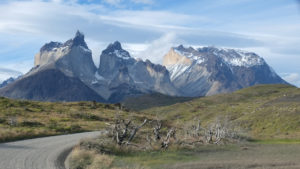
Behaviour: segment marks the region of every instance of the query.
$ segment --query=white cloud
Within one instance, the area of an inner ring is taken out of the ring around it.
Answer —
[[[88,46],[92,51],[92,55],[94,63],[96,67],[99,67],[100,61],[100,57],[101,53],[108,45],[109,44],[97,41],[87,38],[86,41]]]
[[[104,0],[104,2],[105,2],[112,5],[117,6],[121,5],[119,4],[124,0]]]
[[[68,32],[68,37],[70,34],[70,29],[83,29],[83,31],[96,32],[99,34],[106,34],[112,32],[108,35],[112,36],[117,32],[119,37],[125,31],[129,31],[133,36],[138,30],[144,32],[165,32],[171,29],[186,29],[188,28],[180,25],[186,24],[203,19],[204,18],[183,14],[164,11],[135,11],[121,10],[111,11],[101,5],[90,5],[62,3],[35,1],[18,1],[16,2],[7,3],[0,6],[0,32],[11,33],[31,33],[39,36],[46,35],[53,37],[53,35],[58,36],[64,35]],[[117,3],[120,1],[113,1],[110,3]]]
[[[0,83],[1,83],[5,80],[6,80],[11,77],[15,77],[14,78],[19,76],[23,74],[22,73],[18,71],[10,69],[4,68],[0,68]]]
[[[300,87],[300,74],[298,73],[282,73],[281,75],[283,79],[290,83],[299,87]]]
[[[60,3],[64,1],[62,0],[52,0],[52,2],[56,3]]]
[[[162,64],[163,57],[170,49],[170,48],[179,43],[179,41],[175,33],[168,33],[157,39],[153,41],[149,44],[146,45],[148,46],[143,48],[145,49],[138,51],[135,52],[135,56],[144,60],[147,59],[153,62],[154,63]]]
[[[131,2],[143,4],[152,4],[155,2],[152,0],[131,0]]]
[[[152,29],[154,28],[162,31],[163,30],[175,29],[182,30],[189,30],[192,23],[197,22],[199,22],[207,20],[207,18],[203,17],[184,14],[165,11],[158,11],[142,10],[138,11],[122,10],[112,12],[108,14],[110,15],[102,15],[101,18],[105,20],[119,22],[119,24],[123,23],[122,27],[123,26],[128,26],[128,24],[137,26],[145,28]],[[183,26],[185,25],[189,25],[189,27],[187,26]]]

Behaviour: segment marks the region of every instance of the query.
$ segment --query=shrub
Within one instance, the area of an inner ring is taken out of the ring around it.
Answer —
[[[33,121],[24,121],[19,125],[27,127],[40,127],[45,125],[39,122]]]

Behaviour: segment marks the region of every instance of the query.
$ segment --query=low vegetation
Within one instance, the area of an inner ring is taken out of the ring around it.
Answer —
[[[124,111],[120,111],[120,105],[112,105],[93,102],[75,102],[71,103],[57,102],[41,102],[21,100],[15,100],[4,98],[0,98],[0,142],[4,142],[23,139],[45,136],[90,131],[99,130],[104,129],[114,118],[115,112],[119,111],[122,116],[130,116],[134,118],[140,116],[139,114],[131,113]]]
[[[150,151],[132,152],[116,155],[107,155],[87,150],[82,147],[76,147],[75,151],[70,156],[71,165],[75,163],[71,168],[78,169],[82,166],[82,162],[86,166],[83,168],[95,168],[99,169],[103,168],[118,169],[194,169],[267,169],[271,168],[274,169],[296,169],[300,168],[299,156],[300,148],[299,144],[266,144],[242,143],[244,144],[224,145],[210,145],[200,146],[192,150],[190,149],[186,149],[162,151]],[[88,152],[94,154],[89,156],[88,164],[83,160],[87,153]]]
[[[205,126],[219,117],[224,118],[228,118],[231,124],[239,128],[246,134],[253,139],[263,140],[286,139],[290,139],[294,140],[300,139],[300,89],[289,85],[260,85],[240,90],[230,94],[223,94],[200,98],[182,103],[178,103],[170,106],[159,107],[155,107],[142,111],[145,114],[159,115],[161,119],[168,119],[172,124],[169,125],[183,124],[195,119],[200,119],[203,125]]]
[[[122,103],[124,106],[129,108],[134,111],[140,111],[148,109],[153,107],[157,107],[173,105],[173,104],[185,102],[194,99],[193,97],[179,97],[169,96],[157,93],[153,93],[153,94],[144,95],[125,99]]]
[[[83,140],[76,149],[78,156],[87,152],[92,152],[99,158],[102,156],[109,158],[109,165],[103,168],[277,168],[299,168],[300,164],[297,157],[300,151],[299,146],[300,134],[300,90],[294,87],[285,85],[262,85],[245,89],[232,93],[200,98],[189,101],[168,106],[158,107],[154,107],[146,110],[142,110],[141,114],[147,115],[151,119],[136,119],[116,118],[107,130],[107,134],[92,140]],[[94,166],[93,158],[86,167]],[[80,163],[71,167],[75,169],[80,168]]]

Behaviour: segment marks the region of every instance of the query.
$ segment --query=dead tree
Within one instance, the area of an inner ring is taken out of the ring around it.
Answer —
[[[128,145],[131,141],[132,141],[136,134],[138,130],[144,126],[147,122],[147,120],[146,118],[142,124],[138,126],[133,129],[129,138],[127,142]]]
[[[128,130],[130,123],[131,125],[131,120],[126,123],[124,120],[117,120],[114,128],[116,141],[117,141],[117,144],[121,145],[125,142],[124,141],[128,134]]]
[[[167,149],[169,147],[170,139],[172,136],[175,140],[176,139],[175,134],[176,132],[174,128],[171,128],[168,132],[166,138],[162,141],[161,146],[161,148]]]
[[[157,141],[161,139],[160,132],[162,125],[161,121],[158,121],[157,119],[156,124],[153,129],[154,134],[156,142]]]
[[[214,135],[213,130],[212,128],[208,130],[207,130],[206,134],[205,138],[206,136],[206,143],[211,144],[213,141],[213,133]]]

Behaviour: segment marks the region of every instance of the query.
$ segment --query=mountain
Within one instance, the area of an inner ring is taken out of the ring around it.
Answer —
[[[58,69],[63,72],[67,75],[73,77],[77,77],[83,81],[90,82],[94,78],[94,74],[97,69],[93,62],[92,57],[92,52],[88,47],[84,39],[84,35],[80,32],[78,30],[74,38],[69,40],[64,43],[56,42],[51,42],[46,44],[41,48],[39,53],[35,57],[35,67],[37,67],[37,71],[41,69],[48,68],[54,68]]]
[[[19,79],[19,77],[20,79],[22,75],[21,75],[17,77],[11,77],[4,81],[0,84],[0,88],[4,87],[13,82]]]
[[[171,82],[169,77],[169,73],[167,69],[163,66],[156,64],[151,63],[149,60],[144,61],[133,58],[130,55],[126,50],[122,49],[120,42],[116,41],[108,46],[102,53],[100,57],[100,64],[97,73],[106,83],[111,94],[107,99],[111,102],[118,102],[129,96],[153,93],[162,93],[168,95],[176,95],[178,94],[177,90]],[[101,81],[98,81],[98,84],[102,84]]]
[[[92,52],[88,47],[84,39],[84,35],[78,31],[73,39],[68,40],[64,43],[56,42],[52,42],[45,44],[35,56],[34,67],[26,74],[21,78],[0,90],[0,95],[5,97],[47,101],[70,101],[93,100],[104,102],[119,102],[128,97],[136,96],[145,94],[156,93],[162,93],[168,95],[178,95],[177,90],[171,82],[169,76],[169,72],[164,66],[153,64],[149,60],[143,61],[132,58],[128,52],[122,48],[121,44],[117,41],[109,45],[102,53],[100,57],[100,65],[97,69],[92,59]]]
[[[96,68],[93,62],[91,52],[88,48],[84,40],[84,35],[78,31],[73,39],[68,40],[64,43],[56,42],[51,42],[46,44],[41,48],[39,53],[35,57],[34,67],[26,74],[12,83],[0,89],[0,95],[3,96],[12,98],[36,100],[47,101],[71,101],[94,100],[104,102],[106,101],[96,92],[90,88],[87,84],[91,82],[95,77]]]
[[[234,91],[243,88],[259,84],[289,84],[280,78],[264,60],[255,53],[239,50],[210,47],[204,47],[196,49],[191,47],[187,48],[181,45],[180,46],[171,48],[169,52],[164,56],[163,65],[169,70],[172,83],[175,85],[184,96],[205,96],[220,93],[225,93]]]
[[[150,96],[157,93],[170,96],[175,96],[196,97],[231,92],[238,89],[259,84],[287,83],[278,76],[267,64],[263,59],[254,53],[238,50],[209,47],[204,47],[196,49],[191,47],[187,48],[181,45],[173,48],[165,55],[163,65],[155,64],[148,60],[134,59],[127,51],[123,49],[121,43],[117,41],[108,45],[106,49],[102,51],[98,68],[95,65],[92,58],[92,52],[88,47],[85,41],[85,37],[81,32],[77,31],[75,37],[63,43],[59,42],[54,42],[46,43],[35,56],[34,67],[26,74],[14,81],[11,79],[10,83],[0,89],[0,96],[15,98],[48,101],[73,101],[92,100],[112,103],[121,102],[131,97],[138,98],[142,95]]]

